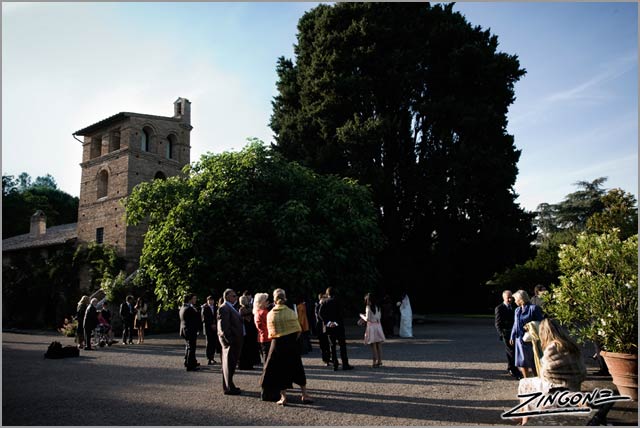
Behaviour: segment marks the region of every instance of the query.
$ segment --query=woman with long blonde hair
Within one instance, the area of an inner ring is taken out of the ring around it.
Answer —
[[[544,351],[540,364],[541,368],[539,377],[524,378],[519,381],[518,395],[528,394],[534,392],[548,393],[557,390],[579,391],[582,383],[586,376],[586,370],[580,348],[567,332],[555,319],[546,318],[540,322],[539,333],[541,344]],[[526,424],[528,417],[522,417],[522,425]],[[526,410],[532,410],[527,405]]]

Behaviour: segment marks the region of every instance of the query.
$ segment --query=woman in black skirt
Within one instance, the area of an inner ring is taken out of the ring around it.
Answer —
[[[251,304],[251,297],[244,295],[239,298],[240,304],[240,314],[243,320],[243,324],[245,329],[245,335],[239,360],[239,364],[238,368],[241,370],[253,370],[255,364],[260,364],[260,357],[258,339],[258,333],[254,321],[254,317]]]
[[[306,377],[297,340],[301,330],[296,314],[286,304],[286,295],[283,289],[276,289],[273,294],[275,305],[267,317],[269,336],[272,340],[267,360],[264,366],[263,373],[260,380],[260,384],[263,390],[263,400],[270,401],[270,394],[279,390],[280,400],[276,403],[283,406],[287,405],[287,399],[286,390],[293,387],[293,382],[301,387],[301,404],[309,404],[313,402],[308,395],[306,388]]]

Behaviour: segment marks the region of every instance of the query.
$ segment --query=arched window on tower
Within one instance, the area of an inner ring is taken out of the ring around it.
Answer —
[[[168,142],[166,148],[166,152],[165,154],[167,159],[175,159],[175,153],[177,141],[176,135],[170,134],[167,138]]]
[[[99,199],[107,196],[108,190],[108,173],[106,170],[102,170],[98,175],[97,186],[97,199]]]
[[[159,171],[155,173],[154,179],[159,179],[163,180],[166,179],[166,175],[163,172]]]
[[[149,153],[150,149],[151,133],[150,128],[146,127],[142,129],[141,138],[141,150]]]

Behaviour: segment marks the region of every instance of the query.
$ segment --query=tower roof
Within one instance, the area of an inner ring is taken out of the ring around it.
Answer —
[[[94,132],[110,125],[124,120],[130,117],[137,117],[155,119],[171,120],[173,121],[180,122],[180,119],[173,117],[152,115],[129,112],[121,112],[88,126],[73,133],[73,135],[84,136],[89,136]]]

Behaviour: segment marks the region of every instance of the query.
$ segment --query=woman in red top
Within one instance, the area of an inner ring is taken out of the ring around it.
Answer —
[[[267,323],[267,315],[269,311],[267,307],[268,305],[268,293],[256,293],[254,297],[254,304],[253,308],[254,320],[258,333],[258,342],[260,346],[260,351],[263,359],[263,363],[266,362],[270,348],[271,340],[269,337]]]

